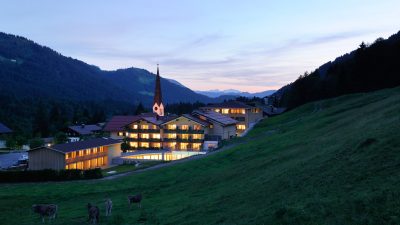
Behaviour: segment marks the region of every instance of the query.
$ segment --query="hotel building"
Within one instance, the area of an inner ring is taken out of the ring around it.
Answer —
[[[250,106],[244,103],[236,101],[230,101],[221,103],[209,105],[201,108],[202,111],[212,111],[223,115],[228,116],[237,121],[238,121],[236,125],[237,135],[239,136],[247,129],[252,126],[256,123],[263,118],[263,113],[261,108],[257,107]]]

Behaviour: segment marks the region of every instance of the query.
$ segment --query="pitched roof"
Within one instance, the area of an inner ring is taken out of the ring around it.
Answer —
[[[48,148],[50,149],[65,153],[80,150],[97,147],[104,146],[112,145],[115,144],[122,143],[122,141],[109,138],[98,138],[94,139],[91,139],[83,141],[74,142],[54,145]]]
[[[224,126],[233,125],[237,123],[238,121],[235,120],[228,116],[222,115],[222,114],[211,111],[206,111],[196,110],[192,112],[194,113],[192,114],[199,116],[203,116],[208,120],[219,123]]]
[[[4,125],[5,124],[0,123],[0,134],[10,133],[14,132],[13,131]]]
[[[193,116],[189,114],[182,114],[181,116],[171,117],[167,120],[166,120],[161,124],[164,124],[172,121],[179,118],[180,117],[184,117],[197,123],[203,126],[209,126],[210,124],[210,123],[204,120],[202,120],[199,118]]]
[[[123,127],[141,118],[140,116],[113,116],[109,122],[107,122],[107,123],[103,130],[109,132],[114,132],[123,131],[124,129]]]
[[[102,128],[100,126],[96,125],[80,125],[76,126],[69,126],[69,130],[70,129],[77,133],[81,135],[89,135],[96,131],[100,131]]]
[[[236,101],[228,101],[226,102],[218,103],[205,106],[201,108],[253,108],[253,106],[248,105],[242,102]]]

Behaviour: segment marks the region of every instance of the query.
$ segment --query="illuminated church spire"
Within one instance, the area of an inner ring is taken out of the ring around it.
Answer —
[[[157,63],[157,72],[155,84],[154,98],[153,105],[153,111],[155,114],[156,112],[158,116],[164,116],[164,106],[162,102],[161,83],[161,79],[159,73],[159,66]]]

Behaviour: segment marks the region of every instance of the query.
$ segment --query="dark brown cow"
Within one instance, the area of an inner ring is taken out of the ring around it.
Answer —
[[[100,211],[98,207],[90,204],[89,202],[87,205],[89,220],[89,222],[93,222],[91,223],[96,224],[99,222],[99,217]]]
[[[49,220],[54,219],[56,218],[58,209],[58,206],[54,204],[35,204],[31,206],[34,213],[36,213],[40,215],[42,219],[42,222],[44,222],[44,217],[47,216],[49,217]]]
[[[128,200],[129,206],[131,209],[131,204],[134,203],[138,203],[138,207],[141,208],[141,204],[142,196],[141,194],[139,194],[132,196],[128,196]]]

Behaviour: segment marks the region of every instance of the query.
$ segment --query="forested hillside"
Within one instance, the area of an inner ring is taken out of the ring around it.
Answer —
[[[57,131],[72,123],[85,123],[102,122],[108,117],[114,114],[133,114],[140,102],[146,108],[150,108],[152,103],[154,87],[155,75],[146,70],[135,68],[121,69],[114,71],[104,71],[95,66],[91,65],[70,57],[66,57],[47,47],[39,45],[25,38],[0,32],[0,121],[18,132],[28,136],[34,135],[45,136],[52,135]],[[166,104],[203,102],[204,103],[213,102],[217,100],[196,93],[189,89],[175,82],[162,78],[163,99]]]
[[[274,95],[279,101],[276,102],[281,106],[293,108],[308,102],[339,96],[345,94],[361,92],[368,92],[385,88],[395,87],[400,85],[400,32],[386,39],[378,38],[373,44],[368,44],[362,43],[357,50],[338,58],[332,62],[328,62],[311,73],[306,73],[302,75],[294,82],[278,90]]]

